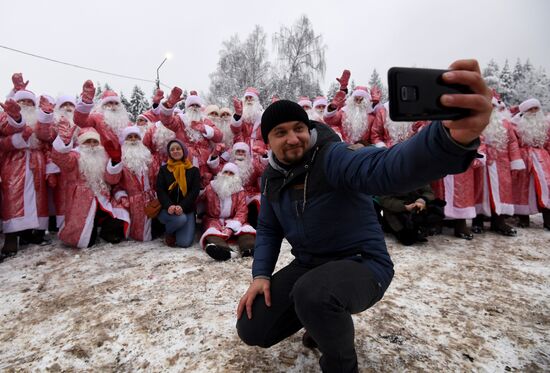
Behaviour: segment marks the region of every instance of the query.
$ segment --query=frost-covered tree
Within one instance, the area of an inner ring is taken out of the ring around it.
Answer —
[[[131,104],[126,98],[123,93],[124,92],[121,92],[120,97],[122,105],[125,107],[127,112],[130,113],[131,108]]]
[[[501,96],[501,98],[505,103],[509,103],[513,101],[516,97],[516,92],[514,86],[513,75],[510,69],[509,64],[507,58],[499,76],[500,86],[498,92]]]
[[[148,101],[145,97],[145,94],[139,86],[135,85],[132,92],[130,99],[130,107],[128,111],[129,112],[131,121],[135,122],[138,115],[148,110],[150,105]]]
[[[321,34],[315,34],[311,23],[307,16],[303,15],[291,26],[282,26],[279,31],[273,35],[273,42],[277,55],[276,67],[273,71],[271,86],[272,90],[277,90],[280,97],[294,100],[301,95],[313,97],[321,93],[319,79],[324,77],[326,68],[325,55],[326,48]]]
[[[387,88],[384,84],[381,78],[376,69],[377,68],[374,68],[369,81],[368,84],[369,89],[370,89],[374,86],[376,86],[380,89],[381,93],[381,101],[379,102],[383,102],[387,101],[388,93]]]
[[[257,88],[260,93],[260,98],[262,102],[266,101],[269,94],[267,91],[269,81],[270,67],[266,46],[266,35],[261,26],[256,25],[254,29],[244,42],[241,42],[238,35],[231,36],[230,39],[222,43],[222,48],[219,53],[220,57],[218,62],[216,71],[210,75],[211,82],[208,97],[210,102],[215,102],[221,105],[226,106],[231,104],[233,96],[241,96],[246,88],[250,86]]]
[[[99,99],[103,92],[103,90],[99,81],[97,81],[95,86],[96,88],[95,98],[96,100]]]
[[[513,81],[513,85],[515,86],[524,79],[524,75],[523,66],[521,63],[520,59],[518,58],[514,67],[512,74]]]
[[[500,87],[500,76],[499,67],[495,60],[491,59],[488,64],[486,68],[483,70],[482,75],[486,83],[489,87],[499,91]]]

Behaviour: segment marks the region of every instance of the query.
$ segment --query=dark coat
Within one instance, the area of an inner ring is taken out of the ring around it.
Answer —
[[[194,212],[196,208],[195,203],[200,191],[200,176],[198,168],[194,167],[186,170],[187,192],[186,196],[184,196],[178,186],[170,191],[168,191],[169,186],[176,180],[173,173],[168,170],[167,165],[163,165],[160,169],[157,178],[157,196],[161,204],[163,209],[168,209],[169,206],[174,205],[180,205],[184,213],[189,213]]]

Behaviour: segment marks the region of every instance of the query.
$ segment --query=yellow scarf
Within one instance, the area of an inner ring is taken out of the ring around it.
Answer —
[[[193,166],[189,159],[185,159],[185,162],[181,160],[175,161],[169,158],[167,164],[167,169],[172,172],[176,180],[169,186],[168,190],[170,191],[178,185],[183,195],[186,196],[187,192],[187,186],[185,174],[187,169],[193,168]]]

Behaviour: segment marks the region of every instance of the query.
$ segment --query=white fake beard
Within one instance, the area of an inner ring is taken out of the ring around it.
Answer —
[[[74,119],[74,111],[68,111],[64,109],[55,107],[54,112],[54,120],[57,124],[61,118],[62,117],[64,117],[68,119],[71,127],[75,126]]]
[[[220,172],[211,183],[213,189],[220,199],[224,199],[242,190],[242,182],[239,176],[235,175],[225,175]]]
[[[174,132],[166,127],[160,122],[153,135],[153,143],[157,152],[165,154],[166,153],[166,149],[168,142],[176,138]]]
[[[249,157],[245,157],[244,159],[239,160],[234,157],[236,156],[233,156],[233,158],[232,162],[238,166],[239,170],[239,174],[243,185],[247,184],[251,175],[253,171],[253,165]]]
[[[507,129],[504,127],[501,116],[497,110],[492,111],[489,123],[482,133],[484,138],[485,143],[498,149],[502,149],[506,148],[508,141],[508,136]]]
[[[137,176],[147,175],[147,172],[152,160],[151,154],[148,148],[140,141],[133,142],[126,140],[122,146],[122,161],[124,166],[125,166],[133,173]]]
[[[516,127],[521,139],[526,145],[534,147],[543,147],[548,136],[549,124],[545,119],[545,118],[541,110],[534,114],[525,113]]]
[[[220,118],[218,117],[212,116],[208,116],[208,119],[213,122],[216,126],[218,126],[220,122]]]
[[[355,103],[354,98],[350,96],[346,101],[346,105],[345,109],[346,117],[343,125],[343,129],[352,143],[361,139],[367,130],[368,128],[368,115],[367,108],[370,107],[370,101],[365,99],[359,104]]]
[[[192,128],[191,129],[192,122],[202,121],[202,114],[198,108],[193,108],[189,107],[185,114],[186,117],[184,121],[184,129],[187,135],[192,142],[196,143],[203,139],[202,133]]]
[[[391,140],[393,144],[397,144],[406,140],[410,137],[412,129],[414,122],[393,122],[387,115],[385,126],[387,129]]]
[[[101,111],[103,114],[104,120],[107,125],[118,134],[126,127],[128,126],[129,122],[129,117],[127,112],[123,105],[120,104],[113,109],[102,109]]]
[[[148,122],[144,125],[137,125],[139,130],[140,130],[141,138],[143,138],[148,129],[152,127],[154,124],[150,121],[146,121]]]
[[[501,120],[511,121],[512,117],[512,116],[509,110],[506,109],[502,111],[498,111],[497,113],[499,116]]]
[[[81,174],[86,180],[88,185],[93,192],[97,195],[103,194],[109,192],[109,188],[104,179],[104,175],[106,168],[107,160],[107,156],[103,146],[98,146],[92,147],[85,145],[79,146],[80,156],[78,160],[79,170]]]
[[[37,122],[37,110],[35,107],[20,105],[21,111],[21,115],[26,124],[33,129],[34,129]]]
[[[310,120],[319,121],[317,122],[322,122],[323,120],[324,111],[319,111],[315,109],[311,109],[307,111],[306,111]]]
[[[222,133],[223,135],[223,142],[224,142],[226,146],[230,147],[233,143],[234,135],[231,129],[231,118],[226,118],[228,119],[220,119],[219,122],[218,127]]]
[[[252,103],[249,103],[245,102],[243,106],[243,111],[242,118],[244,122],[252,123],[256,122],[256,120],[261,114],[263,110],[263,109],[260,103],[255,99]]]

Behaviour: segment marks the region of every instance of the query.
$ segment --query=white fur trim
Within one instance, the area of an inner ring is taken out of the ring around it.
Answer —
[[[11,141],[13,146],[17,149],[24,149],[29,147],[29,146],[28,142],[23,139],[22,133],[16,133],[11,136]]]
[[[222,220],[231,216],[232,204],[232,200],[231,196],[229,196],[225,198],[219,198],[220,204],[220,220]],[[223,221],[222,224],[224,224]]]
[[[230,125],[232,127],[239,128],[241,127],[243,122],[242,117],[237,121],[236,121],[233,117]]]
[[[34,105],[38,104],[37,103],[36,100],[36,96],[33,92],[26,90],[19,90],[14,94],[13,99],[16,101],[24,100],[25,99],[33,101]]]
[[[117,95],[111,95],[106,97],[102,99],[101,100],[101,105],[104,105],[111,102],[119,103],[120,105],[121,101],[121,100],[119,96]]]
[[[493,202],[495,209],[495,213],[499,215],[514,215],[514,206],[511,204],[502,203],[500,199],[500,187],[498,171],[497,166],[495,162],[487,167],[488,171],[489,181]]]
[[[313,103],[313,108],[314,108],[320,105],[324,105],[327,106],[328,104],[328,102],[326,98],[322,97],[323,98],[317,98]]]
[[[298,101],[298,104],[303,107],[304,106],[313,107],[312,101],[309,99],[303,99]]]
[[[46,173],[47,175],[52,174],[60,173],[61,171],[59,167],[54,163],[50,161],[46,165]]]
[[[510,162],[510,166],[511,170],[522,170],[526,169],[526,166],[524,161],[522,160],[524,159],[518,159]]]
[[[39,109],[38,112],[37,116],[37,120],[39,123],[48,124],[52,123],[54,119],[54,113],[46,113]]]
[[[23,128],[26,124],[25,120],[21,117],[20,122],[15,121],[12,117],[8,115],[7,117],[8,123],[11,127],[18,129],[19,129]]]
[[[242,225],[243,224],[236,220],[226,220],[225,222],[225,226],[231,229],[235,232],[237,232],[241,229]]]
[[[207,125],[204,126],[205,130],[205,134],[203,134],[204,137],[208,139],[211,139],[214,135],[215,134],[214,130],[211,126]]]
[[[173,115],[174,110],[174,106],[173,108],[167,108],[162,102],[159,106],[159,108],[160,114],[167,115],[165,116],[169,116]]]
[[[324,114],[324,118],[328,118],[334,116],[338,111],[337,109],[332,111],[329,111],[328,108],[328,104],[327,107],[325,109]]]
[[[240,231],[235,232],[235,235],[249,234],[253,234],[256,235],[256,230],[251,226],[247,224],[245,224],[238,230]]]
[[[225,240],[226,240],[230,237],[228,235],[224,234],[218,230],[214,228],[210,227],[204,232],[199,241],[199,243],[202,249],[206,248],[205,247],[205,243],[204,242],[207,236],[217,236]]]
[[[371,95],[366,91],[362,89],[355,89],[352,94],[351,97],[362,97],[369,100],[370,102],[371,98]]]
[[[482,202],[475,205],[476,210],[476,214],[482,214],[486,216],[491,216],[491,211],[489,191],[490,187],[487,174],[487,168],[481,168],[483,184],[482,189]]]
[[[540,199],[539,199],[542,204],[542,208],[550,208],[550,197],[549,195],[550,191],[550,187],[547,183],[544,171],[544,168],[540,161],[536,152],[532,152],[531,154],[533,162],[532,161],[536,180],[540,186]],[[545,152],[544,148],[538,151]]]
[[[222,153],[220,157],[221,158],[225,161],[227,162],[229,161],[231,156],[230,156],[229,152],[226,151]]]
[[[186,98],[185,103],[185,107],[187,108],[192,105],[195,104],[202,106],[203,103],[201,98],[199,96],[195,95],[190,95]]]
[[[234,152],[238,150],[243,150],[248,154],[250,154],[250,148],[246,143],[242,142],[238,142],[234,144],[232,149],[233,151]]]
[[[112,164],[112,160],[110,159],[109,158],[106,169],[108,173],[112,175],[116,175],[120,173],[122,171],[123,167],[123,163],[121,162],[115,165]]]
[[[383,148],[387,147],[385,143],[383,142],[378,142],[374,144],[375,146],[375,147],[379,148]]]
[[[217,157],[214,159],[213,160],[211,155],[207,161],[207,165],[212,169],[216,169],[219,167],[220,161],[220,157]]]
[[[81,98],[79,98],[76,105],[76,109],[75,110],[81,113],[88,114],[91,112],[94,106],[94,104],[93,102],[89,104],[84,102],[83,102]]]
[[[64,143],[62,139],[58,136],[57,136],[53,142],[53,148],[60,153],[69,153],[73,148],[73,140],[71,139],[70,143],[66,145]]]
[[[86,248],[88,245],[91,237],[92,231],[94,224],[95,215],[97,210],[97,204],[95,199],[93,199],[89,208],[88,213],[86,217],[85,223],[77,244],[77,248]],[[60,228],[63,229],[63,227]]]
[[[534,108],[536,107],[541,108],[541,105],[539,100],[534,98],[530,98],[522,102],[519,106],[519,108],[520,112],[524,113],[530,109]]]
[[[445,216],[446,218],[461,219],[471,219],[475,217],[476,213],[475,206],[468,207],[462,208],[454,207],[454,175],[449,175],[444,178],[445,196],[446,205],[444,208]]]
[[[237,165],[233,163],[229,162],[225,164],[222,169],[222,173],[225,171],[229,171],[238,176],[240,176],[240,171]]]
[[[115,192],[114,198],[118,201],[123,197],[128,197],[128,195],[126,191],[122,190]]]
[[[56,101],[56,107],[60,107],[64,104],[66,103],[70,103],[74,105],[76,108],[76,100],[74,96],[68,95],[61,95],[63,96],[59,96]]]

